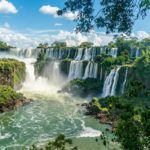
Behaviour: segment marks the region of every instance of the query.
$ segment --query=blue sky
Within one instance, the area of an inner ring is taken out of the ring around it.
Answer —
[[[61,24],[62,24],[61,29],[66,30],[72,31],[75,27],[75,23],[72,21],[62,18],[55,18],[51,15],[46,15],[39,12],[39,10],[43,5],[47,5],[56,6],[60,8],[62,8],[64,4],[64,0],[9,0],[16,8],[18,11],[18,13],[14,14],[5,14],[1,13],[0,16],[0,24],[2,24],[6,22],[10,24],[14,29],[18,30],[33,29],[60,29],[60,26],[55,26],[56,23]],[[134,28],[133,29],[134,32],[138,31],[143,30],[149,33],[150,31],[150,15],[144,20],[138,20],[135,24]],[[101,31],[105,31],[102,29],[98,30]]]
[[[55,18],[51,15],[42,14],[39,10],[43,5],[47,5],[56,6],[60,8],[64,7],[63,6],[63,0],[12,0],[8,1],[10,2],[15,6],[18,11],[18,13],[14,14],[8,13],[10,14],[0,14],[0,23],[2,24],[6,22],[10,24],[10,26],[17,30],[34,29],[58,29],[61,27],[55,26],[56,22],[58,24],[62,24],[61,29],[66,30],[73,30],[75,27],[75,23],[72,21],[62,18]]]
[[[97,32],[104,32],[104,29],[97,30],[89,35],[85,35],[79,34],[77,35],[73,32],[75,28],[76,24],[72,19],[77,15],[70,12],[66,13],[63,17],[57,17],[56,12],[59,8],[63,8],[65,0],[0,0],[0,39],[9,43],[19,46],[25,43],[23,46],[34,46],[41,42],[46,42],[51,43],[55,40],[59,40],[66,41],[70,44],[78,44],[84,41],[91,41],[97,44],[104,44],[112,39],[111,35],[97,34]],[[138,36],[143,37],[149,37],[150,29],[150,15],[144,20],[139,19],[135,24],[133,30],[134,33],[139,32]],[[20,41],[23,40],[24,42]]]

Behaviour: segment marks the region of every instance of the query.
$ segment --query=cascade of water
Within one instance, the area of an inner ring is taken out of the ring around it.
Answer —
[[[103,72],[103,68],[101,66],[100,75],[100,82],[102,80]]]
[[[22,59],[22,61],[24,61],[26,65],[26,72],[27,74],[25,82],[24,81],[23,86],[21,90],[21,91],[25,91],[23,92],[29,91],[37,93],[41,92],[42,93],[49,94],[53,92],[53,93],[57,93],[57,92],[63,83],[62,84],[63,79],[61,80],[59,72],[59,64],[58,62],[54,62],[53,66],[54,67],[49,69],[52,69],[52,75],[50,79],[48,79],[44,77],[40,77],[36,78],[34,72],[34,64],[36,60],[34,59],[28,58],[30,59]]]
[[[118,49],[116,48],[111,48],[110,51],[110,55],[113,57],[117,57],[118,51]]]
[[[91,62],[89,62],[86,67],[83,79],[84,79],[88,78],[89,74],[89,73]]]
[[[77,55],[75,59],[77,61],[81,60],[83,55],[83,48],[79,48],[78,51]]]
[[[102,97],[106,97],[111,95],[111,96],[115,95],[115,92],[118,79],[118,75],[120,68],[121,67],[117,67],[117,69],[112,69],[108,76],[106,78],[104,84],[103,90]]]
[[[89,62],[87,63],[89,64],[87,64],[83,78],[83,79],[92,78],[97,78],[98,66],[98,64],[97,63]]]
[[[83,68],[83,64],[82,61],[71,61],[69,72],[69,77],[68,75],[69,80],[77,79],[77,78],[81,79],[82,77]]]
[[[96,48],[91,48],[91,59],[93,60],[96,56]]]
[[[101,47],[100,50],[100,54],[105,53],[106,53],[106,48],[105,47]]]
[[[119,71],[121,67],[118,67],[116,70],[115,75],[113,81],[112,87],[110,95],[113,96],[117,93],[114,92],[116,92],[116,88],[118,80],[119,75]]]
[[[137,47],[135,57],[139,57],[140,55],[140,49],[138,48]]]
[[[96,63],[94,63],[94,78],[97,78],[98,68],[98,64]]]
[[[17,48],[14,48],[10,49],[10,53],[9,51],[10,54],[18,57],[30,58],[33,57],[31,58],[36,58],[38,54],[40,51],[40,49],[23,49]]]
[[[126,81],[127,81],[128,72],[128,68],[126,68],[125,76],[124,81],[122,85],[121,92],[121,94],[123,94],[125,90]]]
[[[110,95],[111,89],[112,84],[114,76],[115,76],[115,69],[112,69],[108,76],[106,78],[104,84],[103,90],[102,97],[106,97]]]
[[[82,59],[87,60],[91,60],[92,57],[91,52],[92,49],[90,48],[86,48],[85,51],[84,58]]]
[[[67,56],[68,59],[70,57],[70,53],[71,51],[70,48]]]

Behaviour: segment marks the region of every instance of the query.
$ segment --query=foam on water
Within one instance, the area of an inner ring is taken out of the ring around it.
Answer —
[[[103,133],[101,131],[97,130],[94,129],[90,127],[86,127],[85,124],[86,123],[82,120],[81,119],[82,125],[81,123],[82,129],[82,130],[80,134],[78,135],[80,136],[76,136],[79,138],[80,137],[98,137]]]
[[[26,63],[26,79],[20,92],[36,100],[32,103],[15,111],[6,113],[1,116],[0,124],[1,128],[0,141],[0,149],[4,150],[9,149],[12,147],[18,147],[21,145],[25,145],[27,146],[41,142],[46,142],[50,139],[56,137],[58,134],[63,133],[68,137],[96,137],[101,135],[101,132],[90,127],[86,127],[83,116],[83,113],[79,111],[79,107],[75,104],[84,102],[86,100],[76,98],[71,96],[67,94],[61,94],[57,93],[60,87],[56,84],[52,84],[52,82],[47,79],[43,77],[36,78],[34,72],[34,64],[36,60],[33,58],[21,58],[8,55],[3,55],[9,58],[15,58],[22,61]],[[57,63],[56,65],[56,70],[57,69]]]
[[[4,134],[0,133],[0,140],[5,139],[7,139],[11,137],[11,134],[7,133]]]

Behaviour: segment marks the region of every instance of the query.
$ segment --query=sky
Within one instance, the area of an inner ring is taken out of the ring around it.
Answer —
[[[12,45],[24,48],[37,46],[41,42],[46,42],[51,43],[57,40],[66,41],[68,45],[77,45],[85,41],[92,41],[96,45],[104,45],[108,43],[108,42],[112,40],[112,35],[106,35],[104,30],[100,29],[92,32],[86,35],[81,33],[75,34],[74,30],[77,24],[72,20],[76,18],[77,13],[73,13],[69,12],[65,13],[62,17],[58,17],[56,13],[59,8],[63,8],[65,0],[0,0],[0,40],[7,42]],[[135,24],[133,30],[133,34],[141,38],[149,37],[150,29],[150,15],[144,20],[139,19]]]

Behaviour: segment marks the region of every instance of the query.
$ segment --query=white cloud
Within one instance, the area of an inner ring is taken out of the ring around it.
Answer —
[[[0,13],[2,13],[6,14],[10,13],[14,14],[18,12],[18,11],[14,5],[10,2],[9,2],[6,0],[1,0],[0,3]]]
[[[56,26],[62,26],[64,24],[58,23],[53,24]]]
[[[49,5],[46,5],[42,6],[39,10],[40,12],[44,14],[51,15],[56,18],[59,17],[61,17],[57,15],[57,12],[60,8]],[[65,13],[61,16],[69,20],[73,20],[77,18],[77,14],[79,14],[77,12],[73,13],[69,11]]]
[[[82,42],[86,42],[88,41],[94,43],[95,46],[106,45],[111,41],[113,41],[113,35],[111,34],[107,35],[107,34],[101,32],[97,32],[93,31],[85,34],[81,33],[76,34],[75,32],[72,32],[60,30],[27,30],[26,33],[22,33],[15,31],[10,28],[2,27],[0,27],[0,41],[4,41],[10,44],[11,45],[21,48],[32,48],[36,47],[39,43],[43,43],[46,42],[50,44],[54,42],[55,41],[62,41],[66,42],[68,46],[76,46],[80,44]],[[138,38],[140,39],[146,37],[144,38],[150,37],[146,32],[142,31],[143,32],[139,31],[141,32],[135,33],[135,35],[139,35]]]
[[[68,46],[74,46],[78,45],[82,42],[89,41],[94,43],[94,45],[104,45],[106,44],[113,39],[112,37],[114,36],[110,35],[109,36],[103,33],[97,33],[93,31],[93,32],[87,34],[83,34],[79,33],[77,34],[74,32],[65,31],[61,30],[58,30],[51,32],[51,30],[38,30],[40,31],[32,30],[28,30],[28,34],[26,33],[20,33],[9,28],[4,27],[0,27],[0,40],[8,43],[11,45],[22,48],[28,48],[35,47],[40,43],[46,42],[50,44],[54,42],[55,41],[64,41],[66,42]]]
[[[69,20],[73,20],[77,19],[78,12],[73,13],[69,11],[69,12],[64,13],[63,16]]]
[[[57,15],[58,17],[57,12],[59,9],[58,7],[54,7],[49,5],[46,5],[42,6],[39,10],[40,12],[44,14],[53,15],[55,17],[57,17]]]
[[[150,38],[150,35],[144,31],[138,31],[136,35],[135,33],[135,36],[138,37],[138,39],[143,40],[141,39]]]

